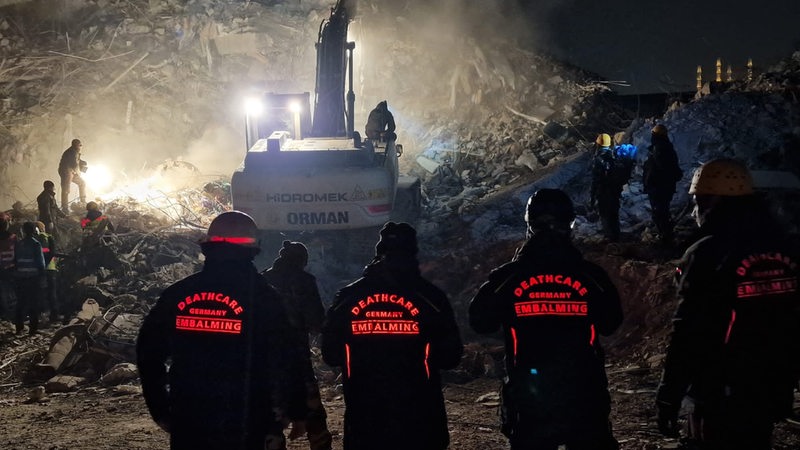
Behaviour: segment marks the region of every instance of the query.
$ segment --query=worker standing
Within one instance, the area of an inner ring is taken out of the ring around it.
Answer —
[[[568,449],[614,450],[619,448],[612,434],[609,420],[610,401],[604,364],[604,353],[597,335],[609,336],[620,326],[623,317],[618,292],[603,269],[585,260],[571,242],[571,229],[575,216],[572,202],[562,190],[542,189],[529,198],[525,216],[528,240],[517,252],[512,261],[492,271],[470,303],[469,319],[472,329],[481,334],[493,333],[502,327],[505,343],[506,378],[502,391],[502,433],[509,438],[512,450],[555,450],[564,443]]]
[[[4,318],[11,319],[11,315],[10,307],[14,289],[13,284],[14,250],[17,239],[17,235],[9,231],[10,223],[10,219],[4,213],[0,213],[0,318]]]
[[[305,389],[301,395],[305,396],[309,414],[305,419],[304,428],[311,450],[331,450],[332,437],[327,427],[326,419],[327,415],[323,406],[317,381],[311,361],[309,333],[320,334],[325,313],[317,286],[316,277],[304,270],[308,262],[308,251],[303,243],[284,240],[278,256],[271,267],[262,273],[269,283],[278,290],[288,315],[289,323],[295,331],[299,342],[304,351],[302,359]],[[292,426],[290,439],[299,437],[303,427],[297,423]]]
[[[69,195],[72,183],[75,183],[79,189],[79,198],[82,205],[86,202],[86,196],[85,183],[80,174],[86,171],[86,162],[81,159],[81,153],[82,143],[78,138],[71,141],[71,146],[64,151],[59,164],[58,171],[61,181],[61,209],[65,214],[69,214]]]
[[[45,262],[45,293],[43,297],[46,297],[49,310],[49,317],[51,324],[59,320],[59,316],[61,309],[58,304],[57,289],[57,280],[59,257],[55,257],[55,241],[53,236],[49,233],[47,233],[45,224],[40,221],[35,222],[38,232],[34,236],[39,243],[41,244]]]
[[[670,204],[676,188],[676,183],[683,177],[683,172],[680,167],[675,149],[668,136],[668,130],[663,124],[656,124],[651,131],[651,142],[647,159],[644,163],[642,179],[644,191],[648,196],[651,207],[652,218],[659,235],[659,240],[665,244],[672,243],[673,227],[670,210]]]
[[[464,349],[449,301],[443,292],[420,275],[417,257],[416,231],[409,224],[389,222],[381,229],[375,257],[365,269],[363,277],[340,290],[327,313],[323,330],[322,355],[325,362],[332,366],[341,367],[345,399],[344,450],[445,450],[450,442],[439,370],[456,367]]]
[[[221,213],[212,221],[201,247],[206,259],[202,271],[181,280],[166,289],[143,322],[137,341],[137,361],[145,400],[153,420],[170,435],[171,449],[259,450],[283,449],[285,445],[282,433],[283,423],[292,420],[301,420],[305,417],[304,398],[287,398],[288,393],[302,392],[303,375],[297,368],[300,351],[289,327],[286,313],[278,294],[256,270],[253,260],[259,251],[256,224],[249,215],[236,211]]]
[[[770,450],[774,423],[791,414],[794,395],[800,373],[800,342],[797,337],[800,330],[799,255],[782,228],[772,217],[765,202],[754,193],[751,173],[742,163],[729,159],[718,159],[703,164],[694,172],[689,191],[695,202],[695,217],[700,229],[700,238],[686,250],[677,270],[679,305],[676,312],[660,385],[656,397],[659,430],[666,435],[676,438],[679,433],[678,416],[685,395],[689,401],[688,437],[698,449],[731,449]]]
[[[54,182],[50,180],[43,181],[43,190],[37,197],[37,203],[38,213],[37,220],[45,224],[45,231],[48,233],[56,233],[56,219],[67,217],[58,207],[55,197],[55,186]]]
[[[592,175],[590,198],[592,209],[596,208],[600,218],[603,235],[611,242],[617,242],[620,238],[620,223],[619,219],[620,197],[624,186],[630,173],[627,167],[619,162],[612,147],[612,141],[609,134],[604,133],[599,135],[596,140],[597,148],[592,161],[591,175]]]
[[[17,303],[15,320],[16,334],[19,335],[23,333],[26,313],[29,318],[29,334],[34,335],[38,332],[40,305],[42,294],[42,289],[45,273],[45,263],[41,245],[35,236],[39,232],[33,222],[27,221],[22,224],[23,239],[16,241],[14,252],[14,280]]]

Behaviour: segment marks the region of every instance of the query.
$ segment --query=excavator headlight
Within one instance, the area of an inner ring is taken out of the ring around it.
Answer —
[[[264,110],[264,106],[261,100],[254,97],[249,98],[245,99],[245,111],[248,117],[257,117],[261,115]]]

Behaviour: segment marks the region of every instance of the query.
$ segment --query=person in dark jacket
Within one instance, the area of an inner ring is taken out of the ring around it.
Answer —
[[[604,365],[604,355],[598,335],[608,336],[620,326],[623,316],[617,289],[602,268],[585,260],[571,242],[571,229],[575,216],[572,202],[562,190],[541,188],[529,199],[525,217],[528,227],[528,240],[517,252],[512,261],[492,271],[471,302],[469,308],[469,324],[479,334],[494,333],[502,327],[506,352],[506,377],[502,391],[501,430],[509,438],[512,450],[534,449],[555,450],[562,444],[571,450],[580,449],[607,450],[620,448],[612,433],[609,420],[610,402]]]
[[[627,180],[620,180],[615,169],[615,156],[610,135],[604,133],[599,135],[596,140],[597,147],[592,161],[591,172],[592,179],[590,190],[590,197],[591,207],[596,209],[600,218],[603,236],[611,242],[617,242],[620,238],[620,223],[619,219],[620,199],[623,187]]]
[[[13,298],[13,283],[14,253],[15,245],[18,239],[16,234],[10,232],[10,218],[3,213],[0,213],[0,318],[12,319],[10,310]]]
[[[658,232],[660,241],[664,243],[671,243],[673,234],[673,226],[670,211],[670,204],[675,191],[676,184],[683,176],[673,144],[669,140],[667,128],[661,124],[656,124],[651,131],[651,143],[649,150],[648,157],[643,166],[643,183],[644,191],[648,196],[650,202],[652,218]]]
[[[418,266],[416,232],[409,224],[389,222],[381,229],[375,257],[364,271],[364,276],[339,291],[327,313],[323,327],[322,356],[327,365],[341,367],[345,399],[344,450],[445,450],[450,443],[439,370],[454,368],[459,362],[464,349],[447,295],[420,275]]]
[[[65,214],[69,214],[69,196],[71,184],[74,183],[79,187],[79,197],[81,204],[86,202],[85,182],[79,173],[86,171],[86,162],[81,159],[81,152],[82,144],[79,139],[72,139],[70,147],[63,152],[59,164],[58,171],[61,181],[61,206],[62,210]]]
[[[289,322],[294,329],[304,351],[303,358],[303,371],[305,375],[305,390],[300,394],[305,396],[308,409],[308,415],[303,426],[299,423],[293,424],[290,439],[298,437],[304,427],[310,450],[331,450],[332,437],[327,427],[326,419],[327,415],[323,406],[309,351],[309,333],[320,333],[325,312],[314,276],[304,270],[308,261],[308,251],[304,244],[287,240],[282,243],[278,258],[274,260],[272,267],[261,273],[266,279],[280,294],[288,315]]]
[[[22,228],[23,238],[16,242],[14,252],[14,280],[17,303],[15,321],[16,331],[18,335],[23,333],[26,312],[29,318],[29,335],[37,334],[38,329],[41,297],[44,280],[45,263],[41,245],[35,236],[39,232],[33,222],[28,221],[23,223]]]
[[[380,102],[369,114],[367,123],[365,127],[365,133],[368,139],[386,141],[397,140],[395,132],[396,127],[393,115],[388,109],[386,100]]]
[[[247,450],[282,449],[286,445],[282,434],[283,422],[303,419],[305,398],[286,398],[287,393],[302,392],[303,374],[298,370],[300,350],[288,324],[287,315],[278,294],[256,270],[252,260],[259,251],[255,221],[246,214],[236,211],[221,213],[213,220],[201,248],[206,259],[202,270],[168,287],[144,320],[136,344],[137,360],[145,401],[154,421],[170,435],[170,449]]]
[[[678,415],[684,395],[689,399],[688,438],[700,449],[733,449],[770,450],[774,424],[791,414],[795,388],[800,374],[800,341],[796,338],[800,332],[800,295],[798,291],[798,252],[772,217],[765,202],[754,194],[751,175],[744,165],[734,160],[718,159],[703,164],[694,172],[689,191],[696,201],[695,215],[702,236],[686,250],[678,269],[678,294],[680,302],[675,315],[661,381],[656,396],[659,430],[667,436],[677,437],[679,433]]]
[[[49,233],[54,233],[56,220],[58,218],[64,218],[66,216],[58,207],[55,197],[55,186],[54,182],[50,180],[43,181],[43,190],[37,197],[37,201],[38,213],[37,220],[45,224],[45,231]]]

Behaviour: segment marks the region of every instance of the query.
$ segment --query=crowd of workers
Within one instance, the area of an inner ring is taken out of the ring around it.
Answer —
[[[259,275],[252,261],[259,250],[256,223],[246,214],[232,210],[214,219],[202,247],[206,260],[203,270],[167,288],[143,323],[137,345],[138,363],[146,402],[156,423],[169,433],[172,449],[286,449],[285,429],[290,428],[289,438],[308,435],[310,449],[331,449],[331,437],[309,358],[309,332],[320,331],[322,360],[341,371],[345,405],[343,438],[345,450],[444,450],[450,445],[440,372],[458,365],[464,349],[448,296],[420,274],[416,231],[410,224],[389,222],[380,231],[374,257],[360,278],[338,291],[328,311],[324,313],[313,275],[305,272],[308,254],[302,243],[285,241],[272,267]],[[667,436],[677,437],[680,406],[686,396],[690,419],[686,439],[700,449],[769,449],[775,422],[789,415],[800,369],[796,334],[800,329],[797,254],[754,191],[749,170],[734,160],[713,160],[696,169],[689,190],[696,203],[696,220],[702,234],[680,261],[677,280],[680,303],[656,400],[658,430]],[[540,189],[531,196],[526,207],[527,239],[509,262],[492,271],[469,304],[469,326],[480,335],[501,331],[505,344],[506,376],[502,387],[501,428],[513,450],[541,449],[602,450],[619,448],[610,420],[611,404],[600,337],[614,333],[624,320],[619,292],[604,269],[586,260],[573,244],[571,234],[576,215],[572,199],[561,189]],[[755,219],[743,227],[737,217],[743,213]]]
[[[214,218],[201,245],[205,260],[202,270],[166,288],[144,321],[137,340],[137,360],[145,401],[155,422],[169,434],[172,449],[286,449],[286,440],[306,435],[311,450],[331,450],[332,439],[311,361],[309,333],[320,333],[322,360],[341,371],[345,403],[344,450],[444,450],[450,445],[440,372],[458,366],[464,350],[449,297],[420,273],[416,231],[410,224],[389,222],[380,230],[374,256],[358,279],[338,291],[325,312],[313,274],[307,273],[308,253],[304,244],[285,240],[271,268],[259,274],[253,262],[260,249],[257,225],[247,214],[232,210]],[[680,436],[680,411],[688,412],[684,439],[698,449],[770,450],[774,424],[792,414],[793,397],[800,377],[800,308],[798,252],[754,189],[751,174],[741,162],[721,158],[703,164],[694,172],[688,192],[694,200],[699,237],[685,252],[675,273],[679,301],[656,399],[657,427],[666,437]],[[509,262],[492,271],[473,297],[468,310],[469,326],[478,334],[503,333],[506,371],[501,392],[501,430],[514,450],[603,450],[619,448],[610,420],[611,404],[600,336],[612,335],[624,321],[620,295],[605,269],[586,260],[571,240],[576,208],[562,189],[539,189],[529,198],[524,214],[528,237]],[[41,194],[39,222],[24,222],[9,259],[19,297],[41,288],[54,244],[47,230],[57,216],[52,182],[47,181]],[[655,126],[643,177],[661,241],[672,242],[669,202],[682,173],[664,126]],[[598,136],[591,195],[604,219],[601,225],[609,240],[619,239],[618,209],[621,186],[608,187],[600,185],[625,152],[605,134]],[[18,333],[27,314],[31,334],[38,328],[36,302],[24,300],[15,315]],[[83,226],[114,229],[93,202],[89,202]],[[8,219],[0,220],[0,242],[8,236]],[[8,248],[2,247],[0,257],[6,262]],[[612,175],[618,183],[627,176]]]
[[[100,210],[97,201],[86,202],[85,183],[79,174],[86,171],[87,164],[81,157],[82,142],[78,139],[73,139],[70,146],[62,154],[58,170],[61,180],[61,208],[56,201],[55,183],[50,180],[43,181],[43,191],[36,197],[37,211],[35,218],[28,215],[20,201],[15,202],[10,210],[0,214],[0,318],[13,318],[17,335],[25,334],[25,319],[28,319],[28,334],[38,334],[40,313],[48,311],[50,322],[66,321],[71,308],[60,297],[58,271],[63,254],[58,252],[56,242],[58,235],[58,220],[66,218],[70,212],[69,194],[71,183],[79,186],[79,200],[86,209],[86,215],[80,222],[83,235],[81,247],[88,248],[107,230],[113,232],[115,227]],[[14,302],[16,305],[13,312],[11,306]]]

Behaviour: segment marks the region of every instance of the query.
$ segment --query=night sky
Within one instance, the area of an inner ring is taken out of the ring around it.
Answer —
[[[630,0],[517,0],[529,13],[538,44],[571,63],[599,74],[606,80],[626,80],[632,87],[619,89],[625,93],[645,93],[694,89],[696,66],[703,65],[704,79],[713,78],[715,61],[719,56],[723,61],[723,73],[730,63],[735,75],[744,73],[747,58],[752,58],[755,67],[765,69],[800,47],[800,0],[727,1],[709,0],[636,1]]]

